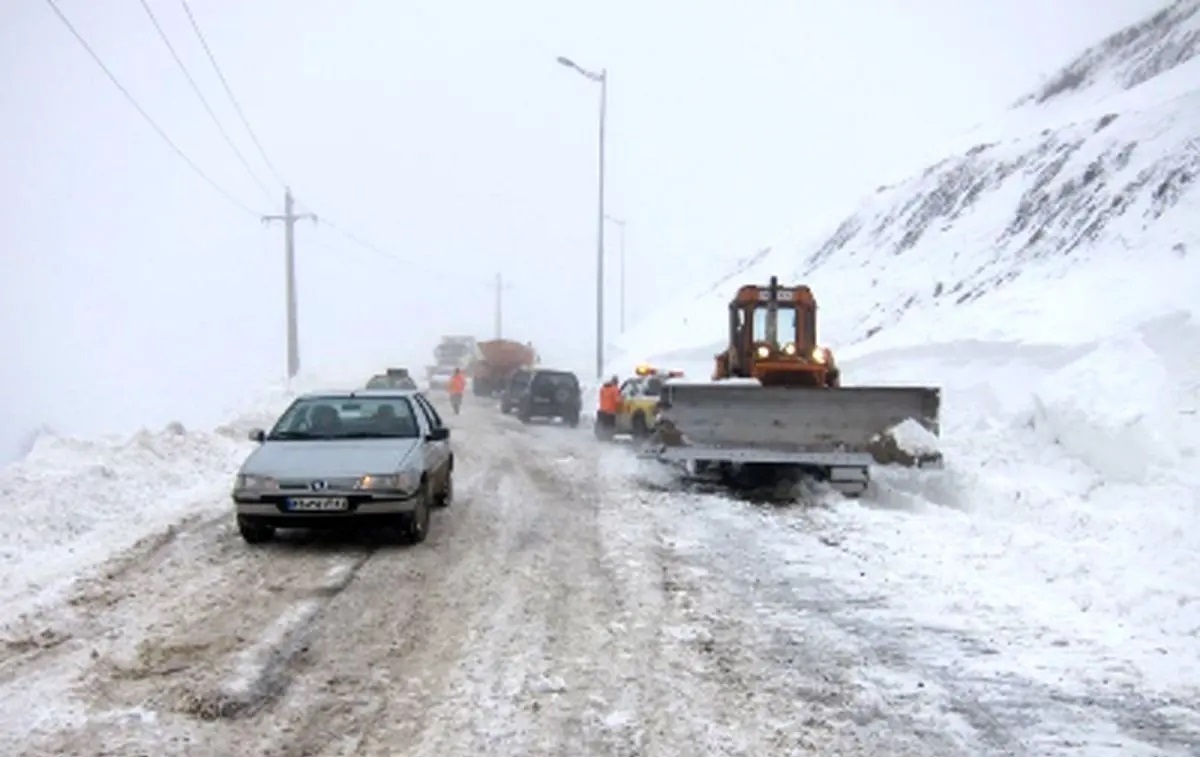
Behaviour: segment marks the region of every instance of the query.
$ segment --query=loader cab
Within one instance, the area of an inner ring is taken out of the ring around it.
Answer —
[[[768,286],[748,285],[741,287],[729,305],[730,331],[729,348],[723,360],[718,359],[717,378],[736,377],[756,378],[765,385],[827,386],[829,353],[816,345],[816,302],[810,289],[803,285],[789,287],[780,285],[773,275]]]

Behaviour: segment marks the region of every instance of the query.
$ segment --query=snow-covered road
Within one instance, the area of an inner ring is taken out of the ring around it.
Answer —
[[[524,426],[476,403],[455,421],[458,501],[435,515],[429,542],[411,549],[327,536],[298,535],[258,549],[242,544],[228,514],[195,516],[119,555],[57,603],[0,631],[0,753],[8,755],[659,755],[1188,755],[1200,745],[1200,718],[1194,690],[1147,696],[1097,676],[1060,686],[1015,671],[1024,644],[1042,643],[1000,623],[985,632],[964,621],[974,610],[946,605],[943,624],[910,613],[912,585],[868,572],[853,533],[835,528],[823,509],[768,508],[709,494],[661,491],[624,448],[598,446],[584,430]],[[1086,647],[1074,652],[1081,668],[1096,664]]]

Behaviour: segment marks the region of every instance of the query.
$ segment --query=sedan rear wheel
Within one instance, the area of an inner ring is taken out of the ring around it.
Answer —
[[[453,471],[447,473],[443,490],[438,496],[437,501],[437,505],[442,508],[449,507],[453,502],[454,494]]]

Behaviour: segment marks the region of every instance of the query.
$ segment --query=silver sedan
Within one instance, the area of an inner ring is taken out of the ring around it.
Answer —
[[[312,393],[301,396],[291,404],[268,433],[256,428],[249,437],[260,444],[239,469],[232,494],[239,531],[248,544],[268,541],[279,527],[313,528],[367,520],[398,526],[408,542],[419,543],[427,537],[431,507],[449,505],[453,497],[454,455],[449,442],[450,432],[431,403],[420,391],[394,389]]]

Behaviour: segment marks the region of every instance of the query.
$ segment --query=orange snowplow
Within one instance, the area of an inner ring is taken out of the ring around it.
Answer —
[[[662,460],[726,469],[795,467],[849,495],[866,491],[871,463],[937,467],[942,461],[934,443],[939,432],[940,389],[935,387],[885,386],[845,386],[831,350],[817,343],[816,301],[808,286],[781,286],[773,275],[767,286],[742,285],[729,305],[728,347],[716,355],[713,380],[707,382],[667,381],[662,390],[656,434],[659,446],[649,454]]]
[[[537,354],[531,343],[522,343],[510,340],[497,339],[477,343],[482,356],[471,365],[473,393],[477,396],[491,396],[506,389],[510,379],[520,369],[533,367],[537,361]]]

